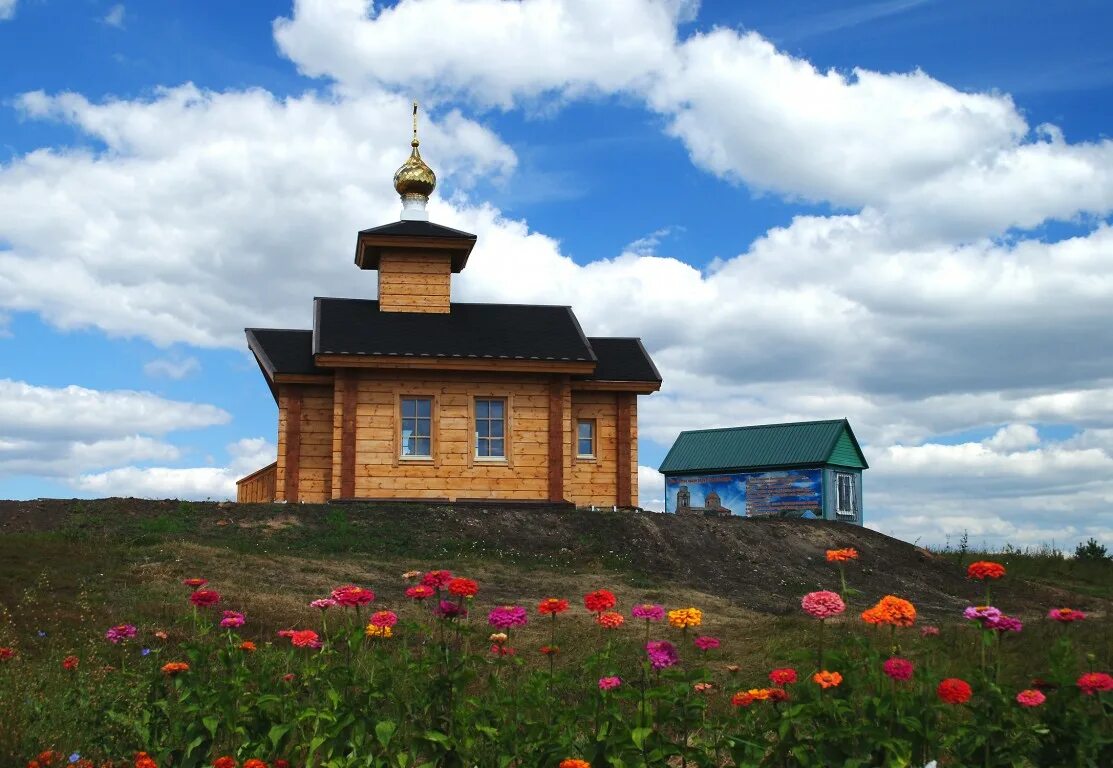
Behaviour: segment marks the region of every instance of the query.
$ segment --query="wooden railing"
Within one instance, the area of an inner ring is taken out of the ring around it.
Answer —
[[[276,461],[237,481],[237,503],[271,503],[275,501],[276,489],[277,465]]]

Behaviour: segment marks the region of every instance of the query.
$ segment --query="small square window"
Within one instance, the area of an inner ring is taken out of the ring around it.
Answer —
[[[400,453],[402,457],[431,458],[432,399],[419,397],[403,397],[400,403],[401,420],[400,429]]]
[[[475,457],[482,459],[506,459],[505,434],[505,415],[506,407],[505,400],[500,398],[477,398],[475,402]]]
[[[579,420],[577,423],[577,457],[593,458],[595,455],[595,420]]]

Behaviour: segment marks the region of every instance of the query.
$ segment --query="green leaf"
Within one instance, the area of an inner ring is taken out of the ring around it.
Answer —
[[[209,732],[210,736],[215,739],[216,733],[219,726],[219,718],[210,715],[202,718],[202,723]]]
[[[435,731],[427,731],[422,735],[426,740],[445,745],[449,744],[449,737],[445,734]]]
[[[631,734],[631,738],[634,744],[639,750],[643,749],[646,738],[652,733],[652,728],[640,727],[632,730]]]
[[[380,721],[375,726],[375,734],[377,739],[383,748],[387,749],[390,741],[397,727],[393,721]]]
[[[278,751],[279,744],[284,736],[291,730],[292,726],[288,724],[279,724],[271,727],[268,734],[268,738],[274,751]]]

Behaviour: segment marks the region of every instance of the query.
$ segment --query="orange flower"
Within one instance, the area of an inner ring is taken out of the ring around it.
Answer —
[[[843,680],[842,675],[838,672],[831,672],[824,670],[814,674],[811,679],[822,688],[825,689],[839,686]]]
[[[162,666],[161,671],[165,674],[172,677],[180,673],[188,671],[190,668],[189,664],[184,662],[170,662]]]
[[[876,625],[886,625],[908,627],[914,623],[917,613],[913,604],[906,600],[890,595],[886,595],[874,606],[863,612],[861,616],[865,622]]]
[[[145,752],[139,752],[136,757],[135,760],[134,768],[158,768],[157,763]]]
[[[625,620],[623,615],[617,612],[606,612],[598,614],[597,623],[606,629],[618,629],[623,625]]]
[[[570,758],[561,761],[559,764],[559,768],[591,768],[590,763],[580,759],[574,759]]]
[[[538,612],[542,614],[549,614],[551,615],[561,613],[567,610],[569,606],[568,600],[553,597],[549,597],[541,601],[538,605]]]
[[[714,687],[713,683],[707,682],[701,682],[693,684],[693,690],[698,693],[706,693],[711,691]]]
[[[234,758],[230,756],[222,756],[215,759],[212,764],[212,768],[236,768],[236,762]]]
[[[675,628],[683,628],[699,626],[702,622],[702,613],[698,608],[691,607],[673,610],[668,612],[668,620],[670,625]]]
[[[240,650],[250,653],[255,652],[257,648],[254,642],[250,641],[243,641],[240,646]]]
[[[1003,577],[1006,573],[1006,569],[999,563],[988,561],[977,561],[969,565],[967,571],[968,578],[976,580],[997,579]]]
[[[256,758],[252,758],[245,761],[242,768],[267,768],[267,764],[263,760]]]
[[[826,550],[826,558],[828,562],[841,562],[858,559],[858,553],[856,549],[852,548],[844,548],[840,549]]]

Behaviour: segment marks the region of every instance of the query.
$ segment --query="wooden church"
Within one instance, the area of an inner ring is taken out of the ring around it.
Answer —
[[[402,201],[401,220],[357,233],[355,266],[378,272],[378,299],[314,298],[312,330],[246,328],[247,341],[278,405],[277,461],[238,481],[239,502],[324,502],[343,499],[504,500],[637,507],[637,396],[658,391],[662,380],[639,338],[586,337],[570,306],[452,302],[452,276],[466,267],[477,236],[429,222],[425,205],[436,184],[435,174],[420,157],[415,104],[412,152],[393,180]]]

